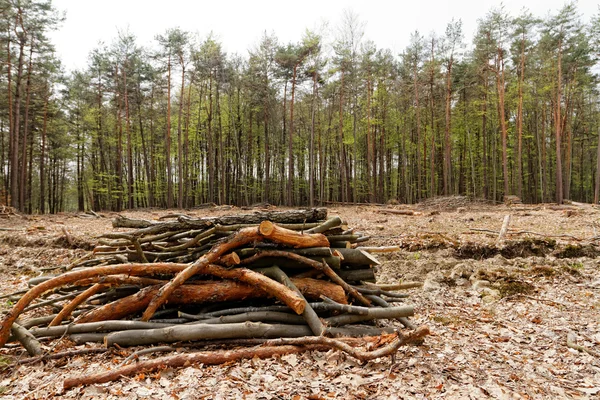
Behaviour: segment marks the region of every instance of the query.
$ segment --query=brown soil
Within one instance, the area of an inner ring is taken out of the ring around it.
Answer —
[[[368,245],[399,245],[401,252],[377,255],[382,264],[377,271],[378,283],[423,280],[424,288],[410,290],[407,302],[416,306],[415,324],[429,326],[433,333],[421,346],[401,348],[395,360],[381,359],[362,365],[336,351],[292,355],[266,360],[249,360],[216,367],[197,365],[124,379],[117,382],[75,389],[62,393],[62,381],[69,376],[100,371],[118,364],[135,349],[114,350],[100,355],[88,355],[15,367],[14,359],[26,356],[20,346],[0,349],[0,362],[8,366],[0,374],[0,398],[47,398],[60,393],[60,398],[290,398],[294,399],[311,398],[588,398],[600,395],[600,358],[567,346],[567,334],[574,334],[578,344],[598,353],[600,349],[600,239],[600,210],[589,205],[549,206],[495,206],[452,199],[412,207],[393,206],[421,213],[414,216],[381,213],[379,207],[329,207],[330,215],[338,214],[356,229],[372,235]],[[87,253],[99,234],[112,231],[111,220],[114,214],[107,213],[101,218],[84,218],[75,214],[38,217],[13,217],[0,221],[0,233],[0,295],[26,289],[28,279],[41,274],[44,269],[66,265]],[[200,216],[246,212],[233,208],[169,212]],[[156,219],[169,213],[163,210],[144,210],[122,213],[135,218]],[[496,241],[505,214],[512,215],[509,233],[501,243]],[[67,343],[43,342],[44,350],[51,352],[62,350]],[[1,310],[10,308],[10,300],[2,299]]]

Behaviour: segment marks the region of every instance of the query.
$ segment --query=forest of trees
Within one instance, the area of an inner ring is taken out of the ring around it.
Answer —
[[[324,32],[307,31],[294,43],[281,43],[274,34],[265,33],[245,55],[226,54],[213,34],[203,38],[175,27],[157,34],[154,43],[139,44],[132,33],[120,30],[111,44],[100,45],[89,55],[86,69],[66,72],[46,34],[57,27],[61,18],[48,0],[1,0],[0,60],[0,202],[30,213],[53,213],[68,210],[117,210],[140,207],[192,207],[206,202],[241,205],[263,202],[286,205],[312,205],[330,201],[383,203],[392,199],[411,203],[435,196],[460,194],[499,202],[507,195],[517,195],[525,202],[561,202],[565,199],[597,203],[600,189],[600,107],[598,85],[600,74],[600,15],[582,17],[573,2],[541,19],[524,10],[520,15],[510,15],[500,6],[480,18],[474,38],[464,38],[461,20],[450,20],[445,28],[435,33],[414,32],[406,49],[397,55],[364,38],[364,25],[353,12],[343,12],[341,25]]]

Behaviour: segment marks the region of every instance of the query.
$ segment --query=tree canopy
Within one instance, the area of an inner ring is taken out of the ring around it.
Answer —
[[[442,32],[411,34],[406,48],[398,55],[365,38],[364,24],[357,15],[345,11],[340,25],[320,32],[308,30],[294,42],[281,43],[275,33],[265,33],[245,56],[227,54],[213,33],[204,38],[176,27],[157,34],[153,42],[140,44],[133,33],[119,30],[110,44],[100,45],[88,55],[88,66],[78,71],[65,71],[47,35],[61,20],[49,0],[0,0],[2,15],[0,34],[0,202],[33,214],[69,210],[117,210],[140,207],[192,207],[205,203],[244,205],[260,202],[290,205],[312,205],[330,202],[381,203],[393,200],[410,203],[440,195],[458,194],[498,201],[512,194],[529,203],[571,200],[598,203],[600,192],[600,107],[598,87],[600,55],[600,12],[585,19],[578,12],[576,3],[568,3],[556,13],[539,18],[526,10],[511,16],[503,7],[494,7],[478,21],[478,29],[471,39],[464,36],[461,21],[453,18]]]

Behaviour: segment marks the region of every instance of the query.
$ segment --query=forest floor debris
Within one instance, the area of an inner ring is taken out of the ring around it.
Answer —
[[[343,215],[349,225],[371,236],[370,246],[401,246],[401,252],[378,254],[377,281],[382,284],[393,284],[402,281],[424,281],[423,288],[407,289],[411,304],[416,304],[414,324],[429,326],[433,334],[420,346],[402,347],[392,363],[388,357],[374,360],[365,365],[336,351],[316,351],[260,360],[244,360],[220,366],[193,365],[180,369],[168,368],[111,383],[79,387],[63,393],[64,398],[173,398],[177,397],[236,398],[306,398],[310,396],[326,398],[486,397],[501,398],[588,398],[600,393],[600,360],[594,356],[600,349],[600,265],[595,253],[598,247],[597,233],[600,211],[592,206],[577,206],[577,213],[542,205],[494,206],[477,204],[471,211],[467,204],[432,215],[427,208],[401,206],[424,215],[379,214],[376,207],[332,207],[329,213]],[[0,221],[0,227],[20,228],[20,232],[0,232],[0,261],[2,294],[25,289],[27,281],[51,264],[68,265],[84,255],[85,251],[63,247],[55,240],[64,235],[60,226],[65,226],[75,240],[94,237],[111,230],[110,221],[114,215],[106,212],[106,218],[83,219],[73,214],[43,217],[15,217]],[[128,348],[96,354],[76,354],[71,357],[21,365],[4,370],[0,376],[0,390],[5,398],[46,398],[61,391],[63,380],[74,372],[89,373],[105,370],[105,365],[117,365],[139,348]],[[209,209],[187,211],[148,210],[122,213],[132,218],[157,220],[169,212],[197,216],[227,215],[237,211]],[[500,250],[512,244],[535,239],[546,241],[546,245],[534,243],[527,248],[545,247],[536,253]],[[505,242],[499,247],[495,243],[506,214],[513,215]],[[2,360],[10,365],[16,357],[26,357],[21,347],[2,350]],[[457,252],[466,245],[497,250],[486,252]],[[20,236],[25,244],[35,240],[39,245],[22,247],[6,238]],[[43,351],[50,353],[74,349],[52,348],[42,342]],[[549,236],[510,233],[526,230]],[[139,356],[140,361],[156,357],[152,354]],[[495,234],[475,231],[471,228],[492,230]],[[2,309],[10,308],[5,298]],[[581,351],[573,346],[580,346],[591,351]],[[560,234],[582,239],[578,241]]]

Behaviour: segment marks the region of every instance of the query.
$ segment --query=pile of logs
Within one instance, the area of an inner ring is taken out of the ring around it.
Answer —
[[[327,337],[345,338],[394,334],[396,338],[389,351],[394,353],[400,345],[427,334],[427,329],[417,329],[408,319],[414,312],[413,307],[404,303],[407,294],[385,290],[374,284],[374,266],[379,264],[372,253],[389,250],[384,248],[361,247],[368,237],[350,228],[338,217],[327,218],[327,209],[259,212],[253,214],[196,219],[182,215],[173,215],[174,221],[147,221],[117,217],[112,226],[131,230],[103,235],[92,252],[67,267],[64,273],[35,278],[30,281],[30,288],[4,317],[0,329],[0,347],[11,341],[20,341],[31,355],[39,355],[41,338],[67,338],[76,343],[103,342],[105,346],[144,346],[160,343],[219,340],[276,339],[314,336],[312,344],[353,347]],[[405,336],[390,327],[377,325],[376,320],[396,319],[413,332]]]

